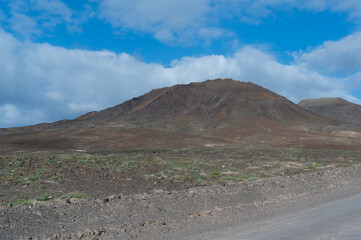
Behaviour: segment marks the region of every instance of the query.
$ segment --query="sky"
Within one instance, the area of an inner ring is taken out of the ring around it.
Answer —
[[[88,112],[114,106],[156,88],[220,78],[231,78],[241,81],[253,82],[284,96],[296,103],[305,98],[339,97],[361,105],[361,2],[357,0],[143,0],[0,0],[0,128],[21,126],[74,118]]]

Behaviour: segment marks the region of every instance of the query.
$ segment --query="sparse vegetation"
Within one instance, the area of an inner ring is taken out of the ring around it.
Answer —
[[[55,197],[60,197],[64,195],[63,189],[74,179],[81,179],[78,189],[71,189],[75,192],[83,190],[81,183],[91,185],[94,192],[109,185],[114,184],[120,189],[130,189],[138,186],[130,185],[133,179],[137,179],[138,183],[151,189],[165,187],[170,184],[179,188],[183,186],[210,185],[225,182],[253,181],[261,178],[282,175],[289,175],[330,167],[350,167],[359,162],[360,151],[350,150],[317,150],[290,148],[257,147],[248,145],[234,148],[199,148],[177,149],[165,149],[159,150],[155,153],[151,150],[144,149],[131,152],[122,152],[109,154],[103,153],[86,154],[82,153],[52,154],[22,154],[6,156],[0,156],[0,183],[4,186],[16,186],[26,193],[22,198],[37,198],[45,200],[50,196],[45,193],[50,193]],[[86,196],[74,193],[73,198]],[[7,202],[6,198],[1,200],[0,202]]]
[[[220,175],[218,171],[212,171],[211,174],[211,178],[215,178],[219,176]]]
[[[338,163],[337,162],[336,167],[350,167],[353,165],[350,163]]]
[[[187,179],[186,176],[182,175],[177,175],[173,177],[174,180],[183,182]]]
[[[32,201],[31,200],[21,199],[16,198],[12,198],[11,200],[10,198],[9,205],[11,202],[12,206],[25,205],[31,205],[32,203]],[[4,205],[5,205],[5,203],[1,204]]]
[[[49,194],[45,193],[41,195],[36,197],[35,200],[40,201],[47,201],[51,199],[52,198]]]

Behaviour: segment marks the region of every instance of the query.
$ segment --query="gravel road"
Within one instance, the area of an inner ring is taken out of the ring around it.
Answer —
[[[43,203],[37,203],[30,206],[0,207],[0,239],[8,240],[13,239],[333,239],[337,239],[337,234],[348,234],[342,231],[346,227],[350,229],[349,234],[359,233],[355,222],[360,223],[361,195],[361,166],[350,168],[343,168],[328,170],[319,170],[311,173],[257,180],[253,182],[245,182],[208,187],[206,186],[177,191],[156,191],[134,195],[114,195],[104,199],[87,199],[73,200],[69,203],[58,199]],[[317,235],[305,235],[310,231]],[[322,235],[325,231],[330,236]]]
[[[312,239],[325,240],[352,239],[357,240],[361,238],[361,194],[357,194],[344,199],[340,199],[329,202],[316,207],[310,207],[294,212],[290,212],[281,216],[266,217],[258,221],[248,222],[249,221],[240,222],[239,225],[221,229],[218,229],[193,236],[189,236],[185,238],[190,240],[195,239],[200,240],[205,239],[210,240],[214,239],[221,240],[237,240],[241,239],[256,240],[267,240]]]

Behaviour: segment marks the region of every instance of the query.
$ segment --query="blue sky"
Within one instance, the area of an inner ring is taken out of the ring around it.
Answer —
[[[341,97],[356,103],[361,104],[361,5],[359,0],[200,0],[87,0],[80,1],[60,0],[0,0],[0,116],[0,127],[12,127],[73,118],[87,112],[112,106],[156,88],[216,78],[231,78],[243,81],[251,81],[285,96],[296,103],[304,98]]]

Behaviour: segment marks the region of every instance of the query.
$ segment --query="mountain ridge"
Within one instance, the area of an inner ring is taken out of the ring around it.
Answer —
[[[298,105],[316,114],[326,117],[350,123],[352,124],[361,125],[361,105],[349,102],[344,99],[340,98],[317,98],[315,99],[305,99],[299,102]]]

